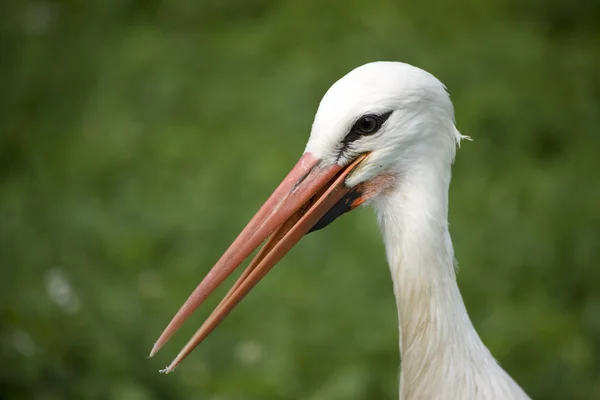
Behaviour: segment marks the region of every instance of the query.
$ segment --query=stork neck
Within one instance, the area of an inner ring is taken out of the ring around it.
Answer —
[[[400,184],[395,191],[378,200],[375,206],[383,235],[397,303],[400,334],[400,348],[402,363],[400,385],[403,398],[469,398],[464,390],[476,390],[477,377],[491,374],[506,382],[502,386],[502,393],[508,393],[504,389],[514,384],[511,379],[498,365],[478,336],[469,318],[456,282],[454,263],[454,253],[448,229],[447,217],[450,176],[450,163],[443,168],[422,165],[414,167],[411,172],[400,177]]]

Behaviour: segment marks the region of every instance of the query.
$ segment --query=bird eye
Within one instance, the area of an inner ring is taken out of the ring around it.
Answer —
[[[371,135],[379,131],[382,126],[394,111],[392,110],[379,115],[373,114],[364,115],[354,123],[350,131],[342,141],[342,152],[350,144],[364,136]]]
[[[374,133],[379,129],[380,125],[378,118],[374,116],[365,116],[360,119],[357,123],[357,129],[360,133],[365,134],[370,134]]]

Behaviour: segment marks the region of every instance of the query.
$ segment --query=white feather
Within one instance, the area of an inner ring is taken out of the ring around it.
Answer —
[[[443,84],[431,74],[407,64],[394,62],[375,62],[356,68],[333,85],[321,100],[306,150],[325,162],[344,164],[360,153],[370,152],[369,156],[346,182],[350,187],[383,174],[394,177],[392,187],[378,194],[370,203],[376,211],[384,240],[398,309],[401,360],[400,393],[402,399],[527,399],[527,395],[498,364],[477,334],[469,318],[456,282],[454,263],[454,252],[448,229],[448,192],[455,152],[463,137],[455,127],[453,106]],[[363,137],[342,152],[342,141],[357,119],[366,114],[381,114],[390,111],[394,111],[377,134]]]

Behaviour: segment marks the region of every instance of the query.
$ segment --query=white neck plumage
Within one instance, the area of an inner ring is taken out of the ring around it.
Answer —
[[[399,319],[401,360],[400,397],[405,400],[422,399],[524,399],[529,398],[498,364],[480,339],[469,318],[456,282],[453,249],[448,229],[448,191],[450,180],[450,161],[442,159],[439,165],[420,163],[411,160],[411,169],[403,168],[404,174],[398,177],[398,184],[393,191],[379,198],[374,205],[383,235],[394,287]]]

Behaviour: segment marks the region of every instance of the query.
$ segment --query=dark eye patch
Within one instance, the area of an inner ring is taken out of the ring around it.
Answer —
[[[342,142],[342,148],[341,155],[346,150],[351,143],[364,136],[372,135],[378,132],[383,124],[388,120],[393,111],[390,111],[379,115],[373,114],[368,114],[361,117],[355,122],[351,129]]]

